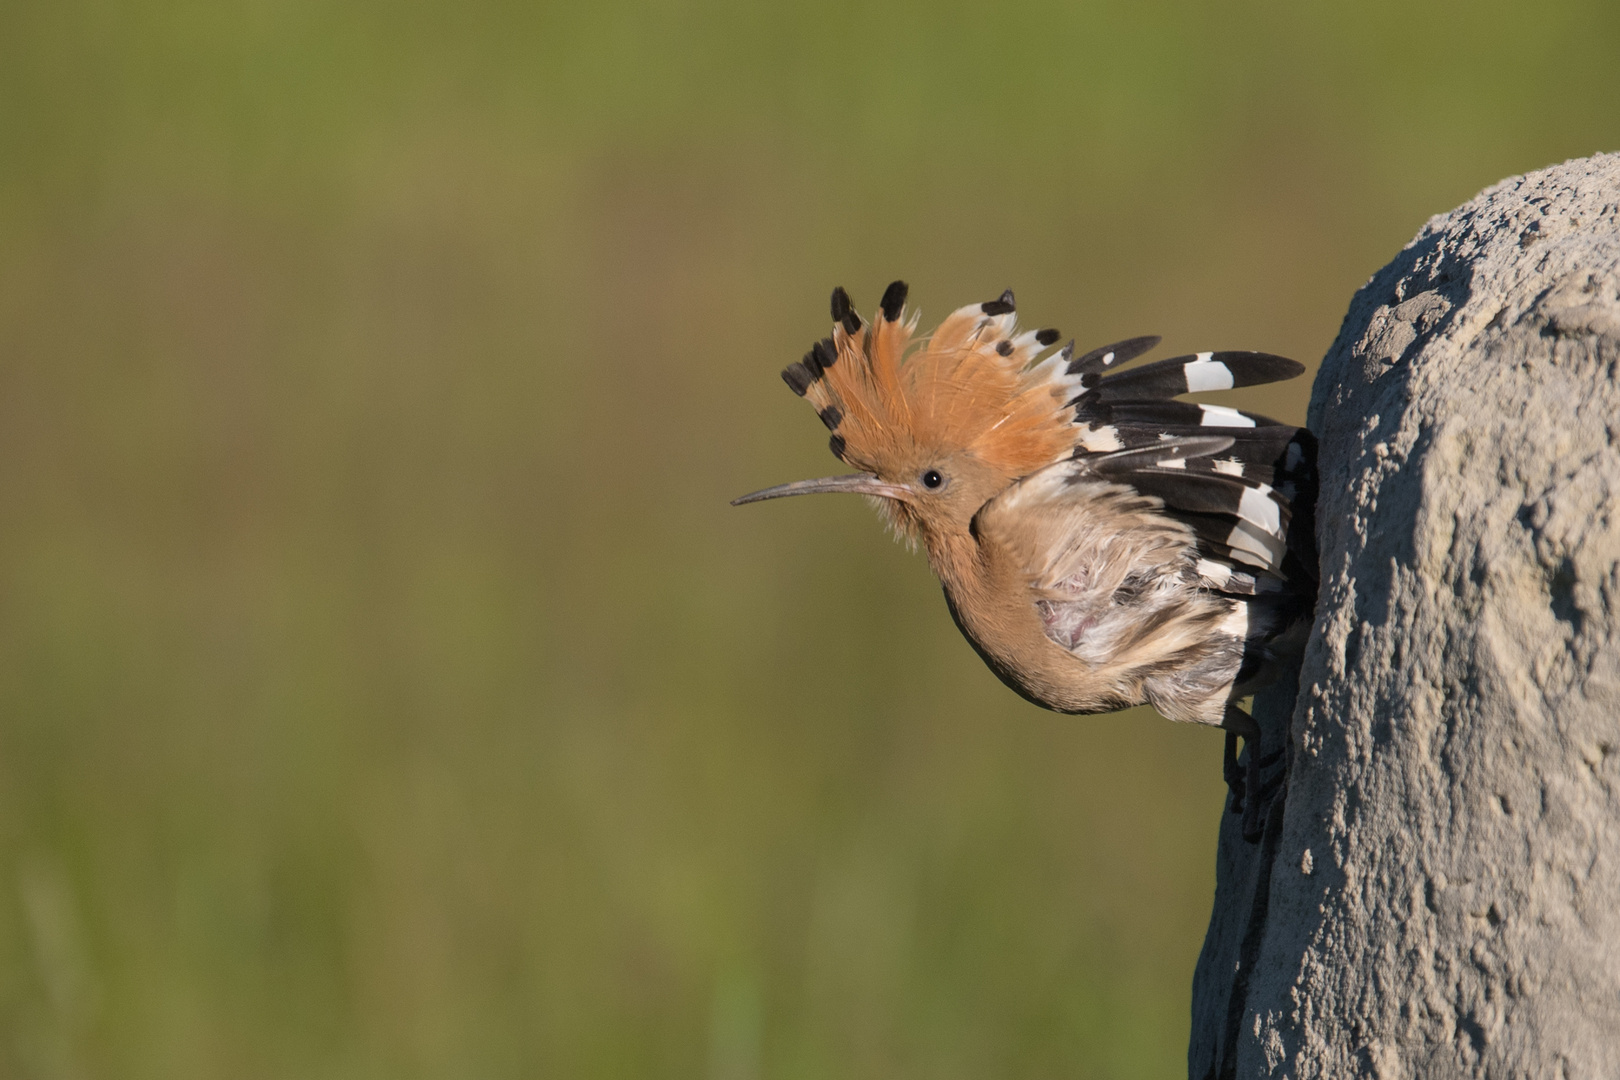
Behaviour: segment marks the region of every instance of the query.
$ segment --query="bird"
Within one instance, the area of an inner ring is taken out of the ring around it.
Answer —
[[[1183,394],[1263,384],[1297,377],[1306,369],[1297,361],[1259,351],[1202,352],[1120,369],[1161,343],[1156,335],[1131,338],[1079,355],[1056,329],[1020,330],[1014,293],[956,309],[928,335],[916,334],[920,316],[906,307],[908,285],[896,280],[886,288],[872,322],[861,317],[842,286],[831,293],[832,332],[781,373],[791,391],[810,402],[830,433],[830,450],[856,473],[775,485],[734,499],[733,506],[817,492],[867,495],[899,539],[923,548],[957,627],[997,678],[1031,703],[1063,713],[1094,715],[1147,703],[1168,719],[1225,728],[1224,769],[1235,813],[1251,792],[1244,836],[1254,839],[1259,773],[1258,725],[1237,703],[1274,678],[1302,645],[1314,606],[1317,578],[1312,521],[1316,489],[1316,445],[1310,431],[1229,407],[1176,400]],[[1247,773],[1236,766],[1238,736],[1248,748]]]

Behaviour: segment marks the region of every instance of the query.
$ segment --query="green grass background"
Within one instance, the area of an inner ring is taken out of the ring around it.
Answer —
[[[1036,711],[999,686],[955,633],[924,562],[890,542],[860,500],[806,500],[731,510],[731,495],[836,469],[820,426],[775,374],[826,329],[828,288],[845,283],[867,311],[890,278],[906,276],[927,321],[1013,285],[1025,317],[1093,344],[1156,331],[1171,349],[1248,347],[1319,359],[1356,288],[1422,225],[1500,177],[1620,145],[1620,8],[1608,0],[1527,3],[747,3],[699,0],[596,3],[24,0],[0,5],[0,1077],[814,1078],[1163,1077],[1183,1071],[1190,978],[1212,895],[1221,739],[1143,713],[1076,719]],[[1247,403],[1298,420],[1309,388],[1303,380]]]

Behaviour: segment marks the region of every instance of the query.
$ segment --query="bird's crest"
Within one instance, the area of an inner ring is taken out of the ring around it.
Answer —
[[[1075,442],[1073,399],[1083,392],[1084,375],[1069,372],[1073,343],[1032,365],[1060,337],[1056,330],[1017,331],[1014,295],[1009,289],[996,300],[957,309],[927,337],[913,338],[919,316],[905,311],[906,283],[896,281],[884,292],[876,322],[862,320],[842,287],[832,293],[833,333],[781,374],[790,387],[811,402],[830,431],[833,454],[859,468],[881,474],[914,456],[915,449],[966,451],[1012,478],[1025,475],[1073,453]]]

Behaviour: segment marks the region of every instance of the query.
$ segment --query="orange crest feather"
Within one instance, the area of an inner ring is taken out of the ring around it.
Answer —
[[[1069,402],[1081,392],[1080,376],[1067,374],[1070,346],[1030,366],[1059,336],[1053,329],[1018,333],[1011,291],[995,301],[958,308],[929,336],[913,342],[918,315],[905,316],[905,283],[895,282],[884,295],[882,312],[875,323],[866,323],[853,311],[842,289],[834,290],[834,333],[783,374],[788,384],[810,401],[833,432],[833,452],[855,466],[881,475],[925,452],[966,451],[1010,477],[1025,476],[1071,453],[1076,442]]]

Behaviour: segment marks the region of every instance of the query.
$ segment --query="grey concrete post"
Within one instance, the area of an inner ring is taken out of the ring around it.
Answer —
[[[1287,778],[1258,844],[1245,844],[1231,815],[1222,824],[1214,914],[1194,982],[1190,1077],[1620,1078],[1620,154],[1580,160],[1505,181],[1430,223],[1358,293],[1315,383],[1309,422],[1321,439],[1318,528],[1323,590],[1298,684],[1265,694],[1255,707]]]

